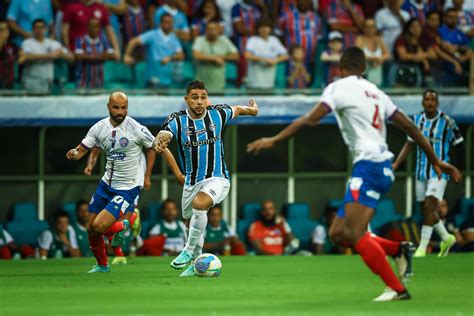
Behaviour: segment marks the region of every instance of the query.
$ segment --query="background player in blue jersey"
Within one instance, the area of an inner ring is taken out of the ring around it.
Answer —
[[[441,239],[439,257],[446,256],[456,240],[454,235],[448,233],[444,224],[439,215],[439,201],[442,200],[449,176],[445,174],[438,178],[433,167],[429,162],[425,153],[417,146],[416,175],[416,201],[422,204],[423,222],[420,243],[415,253],[414,257],[425,257],[427,248],[434,228]],[[414,116],[414,123],[420,130],[423,135],[431,144],[436,155],[441,161],[449,162],[449,153],[452,146],[455,146],[463,142],[463,138],[454,120],[438,109],[439,102],[437,92],[433,90],[426,90],[423,95],[422,104],[424,111]],[[395,171],[403,161],[404,161],[415,144],[409,137],[398,157],[393,165]]]
[[[342,78],[333,82],[325,88],[320,102],[308,113],[295,120],[287,127],[273,137],[261,138],[247,145],[247,150],[257,152],[263,149],[272,147],[278,142],[288,139],[307,126],[316,126],[324,116],[334,111],[343,138],[350,150],[353,160],[352,175],[348,183],[344,201],[344,214],[338,214],[339,221],[334,221],[330,229],[330,236],[335,242],[347,241],[360,256],[366,265],[383,280],[387,289],[373,301],[407,300],[411,298],[406,288],[395,275],[386,259],[386,255],[397,256],[404,254],[406,265],[404,274],[410,270],[410,261],[411,251],[401,244],[372,235],[366,231],[379,201],[390,188],[395,178],[390,164],[394,156],[388,149],[386,142],[386,127],[385,120],[390,119],[398,127],[412,138],[426,154],[436,173],[440,177],[443,171],[449,173],[458,181],[462,178],[459,170],[436,157],[431,146],[412,122],[396,107],[388,96],[374,85],[362,77],[366,66],[365,54],[360,48],[351,47],[345,50],[340,60]],[[333,227],[342,221],[341,230],[337,232]]]
[[[224,200],[230,189],[229,175],[224,158],[223,133],[224,127],[230,120],[242,115],[256,116],[258,112],[258,104],[250,98],[248,106],[208,105],[208,93],[204,83],[197,80],[192,82],[187,86],[185,99],[187,109],[170,115],[163,125],[155,140],[155,150],[159,153],[166,149],[173,136],[177,140],[179,160],[185,172],[185,181],[182,198],[182,211],[183,217],[189,230],[186,245],[182,252],[172,261],[171,266],[176,269],[182,269],[201,253],[204,242],[204,235],[208,220],[207,215],[208,209]],[[192,263],[180,276],[191,276],[195,274]]]

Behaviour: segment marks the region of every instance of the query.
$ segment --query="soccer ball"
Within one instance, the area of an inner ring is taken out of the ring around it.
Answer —
[[[199,255],[194,263],[194,268],[197,276],[202,277],[218,277],[222,270],[222,264],[219,258],[213,254],[207,253]]]

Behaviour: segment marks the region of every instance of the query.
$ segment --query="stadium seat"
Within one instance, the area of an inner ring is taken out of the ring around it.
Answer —
[[[194,80],[195,76],[194,66],[192,61],[185,61],[183,67],[183,80],[186,82]]]
[[[293,233],[300,241],[300,250],[310,250],[310,245],[311,235],[318,222],[310,219],[303,219],[289,219],[288,222],[291,228]]]
[[[147,239],[149,236],[149,232],[154,225],[156,224],[156,220],[142,220],[141,223],[141,230],[140,235],[141,235],[143,239]]]
[[[329,200],[327,204],[328,207],[339,209],[342,204],[343,204],[344,200],[332,199],[333,200]]]
[[[113,88],[122,87],[126,86],[131,87],[133,82],[133,73],[131,67],[120,62],[110,61],[104,63],[104,88]]]
[[[467,199],[465,198],[461,200],[460,205],[459,212],[455,215],[454,219],[454,223],[456,227],[460,227],[469,217],[470,216],[474,216],[474,198]]]
[[[141,63],[136,63],[133,70],[134,83],[134,87],[137,88],[141,89],[145,88],[146,84],[145,74],[146,70],[146,63],[144,62],[139,62]]]
[[[275,86],[277,88],[282,89],[286,88],[287,70],[287,64],[286,62],[282,62],[277,65],[276,75]]]
[[[247,221],[252,222],[258,219],[261,208],[261,205],[258,203],[247,203],[242,205],[242,219],[246,220]]]
[[[37,240],[40,234],[49,227],[48,223],[45,221],[41,221],[36,220],[32,221],[12,221],[7,223],[6,226],[7,231],[10,233],[14,240],[17,245],[21,245],[28,244],[34,246],[37,244]]]
[[[236,63],[232,62],[227,62],[225,68],[226,66],[226,88],[235,88],[235,84],[237,77],[238,73],[237,72],[237,68]]]
[[[70,222],[70,224],[74,223],[77,221],[76,212],[76,203],[71,201],[72,202],[68,202],[63,205],[63,210],[67,212],[69,216]]]
[[[155,202],[149,204],[146,209],[146,220],[157,221],[160,217],[161,219],[161,209],[162,203]]]
[[[418,224],[420,224],[422,223],[423,217],[421,210],[420,205],[418,202],[414,201],[413,204],[412,214],[411,219],[412,221]]]
[[[17,203],[14,205],[13,212],[13,221],[23,222],[26,221],[34,221],[38,219],[38,212],[34,203],[28,202],[24,202],[26,203]]]
[[[251,221],[243,219],[244,220],[239,220],[237,223],[237,234],[242,242],[248,247],[250,247],[250,245],[248,239],[247,233],[250,226],[253,222],[254,221]]]
[[[378,205],[376,209],[375,214],[370,223],[371,228],[373,232],[377,234],[380,228],[384,225],[390,222],[402,220],[404,217],[396,212],[395,207],[393,200],[386,199],[381,201]]]
[[[293,204],[288,204],[286,207],[286,216],[288,220],[292,220],[309,219],[310,217],[310,208],[308,204],[306,203],[291,203]]]

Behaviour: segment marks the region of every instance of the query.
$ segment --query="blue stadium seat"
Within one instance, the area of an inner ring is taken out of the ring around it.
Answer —
[[[146,219],[149,220],[156,222],[161,216],[162,215],[160,211],[162,204],[163,203],[153,202],[148,205],[146,209]]]
[[[194,66],[192,61],[185,61],[183,67],[183,80],[186,82],[194,80],[195,76]]]
[[[420,206],[419,202],[414,201],[413,204],[411,220],[416,223],[420,225],[422,223],[423,217]]]
[[[149,232],[151,229],[156,223],[156,221],[154,220],[142,220],[141,223],[141,230],[140,235],[141,235],[143,239],[147,239],[149,236]]]
[[[235,87],[235,83],[238,75],[236,63],[232,62],[227,62],[225,68],[226,66],[226,88],[233,88]]]
[[[293,204],[289,204],[285,207],[287,208],[286,215],[288,220],[310,219],[310,208],[308,204],[306,203],[291,203]]]
[[[261,206],[259,203],[247,203],[242,205],[242,218],[247,221],[252,222],[258,219],[260,214]]]
[[[305,250],[310,250],[311,241],[311,235],[318,222],[310,219],[293,219],[287,221],[290,226],[294,235],[300,240],[300,249]]]
[[[454,224],[458,227],[460,227],[469,217],[470,216],[474,216],[474,198],[467,199],[465,198],[461,200],[459,212],[455,215],[454,220]]]
[[[248,235],[247,237],[248,230],[253,221],[251,221],[243,219],[244,220],[239,220],[237,223],[237,234],[242,242],[247,246],[250,247],[250,245],[248,239]]]
[[[330,200],[329,200],[327,204],[328,207],[339,209],[342,204],[343,204],[344,200],[334,199]]]
[[[68,202],[63,205],[64,212],[65,211],[68,213],[70,221],[71,224],[76,222],[77,221],[76,212],[76,203],[72,201]]]
[[[145,88],[146,84],[145,74],[146,70],[147,67],[145,62],[140,62],[135,64],[134,69],[134,87],[137,88],[141,89]]]
[[[133,82],[133,69],[129,66],[123,63],[119,62],[112,61],[108,61],[104,63],[104,87],[107,88],[131,87]]]
[[[13,221],[17,221],[21,222],[26,221],[34,221],[38,219],[38,212],[34,203],[30,202],[26,202],[24,203],[17,203],[14,205],[13,212]]]
[[[376,209],[375,214],[370,223],[372,231],[377,234],[380,228],[384,225],[390,222],[397,221],[403,219],[403,216],[396,212],[395,207],[393,200],[386,199],[381,201],[378,205]]]
[[[11,221],[6,224],[6,229],[12,236],[14,240],[17,245],[21,245],[28,244],[34,246],[37,244],[37,240],[40,234],[49,227],[48,223],[45,221],[40,221],[36,220],[34,221]]]
[[[287,64],[286,62],[282,62],[277,65],[276,77],[275,82],[275,87],[281,89],[282,89],[286,88],[287,70]]]

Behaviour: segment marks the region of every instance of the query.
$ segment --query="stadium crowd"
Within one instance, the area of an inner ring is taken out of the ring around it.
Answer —
[[[471,1],[453,0],[221,0],[0,0],[0,89],[22,88],[31,93],[50,94],[62,68],[67,82],[78,88],[103,88],[105,82],[117,72],[122,79],[124,71],[135,70],[134,88],[160,88],[181,87],[185,79],[202,79],[212,92],[218,92],[229,86],[229,72],[236,72],[231,76],[235,87],[245,86],[252,89],[303,88],[326,84],[338,78],[339,70],[337,63],[343,49],[356,44],[363,49],[368,59],[367,77],[370,81],[383,86],[467,86],[472,55],[471,45],[474,34],[474,8]]]
[[[351,250],[334,245],[328,237],[328,230],[336,215],[341,201],[329,201],[321,218],[317,221],[311,219],[308,206],[302,203],[284,205],[278,213],[274,201],[266,200],[259,204],[248,203],[242,206],[241,217],[237,225],[237,231],[223,219],[222,207],[218,205],[208,211],[209,220],[205,234],[204,251],[220,255],[312,255],[335,254],[352,254]],[[87,234],[88,202],[84,200],[78,200],[73,207],[64,207],[55,212],[50,219],[49,227],[36,233],[34,242],[17,245],[13,236],[31,233],[31,228],[27,221],[20,222],[22,230],[9,233],[10,221],[5,226],[0,225],[0,259],[92,257]],[[104,237],[108,245],[108,254],[115,257],[113,262],[120,263],[126,262],[125,256],[174,256],[184,248],[186,232],[184,223],[180,219],[177,203],[171,199],[167,199],[160,203],[146,208],[125,234],[126,238],[122,247],[114,248],[110,246],[110,238]],[[456,239],[453,251],[460,252],[474,251],[474,231],[473,203],[465,210],[450,211],[446,200],[441,200],[440,205],[440,216]],[[373,231],[379,235],[392,240],[399,241],[409,240],[417,244],[419,242],[421,217],[418,211],[411,218],[405,219],[399,215],[389,218],[380,226],[373,221]],[[430,243],[428,251],[435,252],[439,250],[439,238],[434,237]],[[10,214],[14,222],[20,214]],[[379,213],[391,213],[388,209]],[[14,208],[13,212],[23,212]]]

